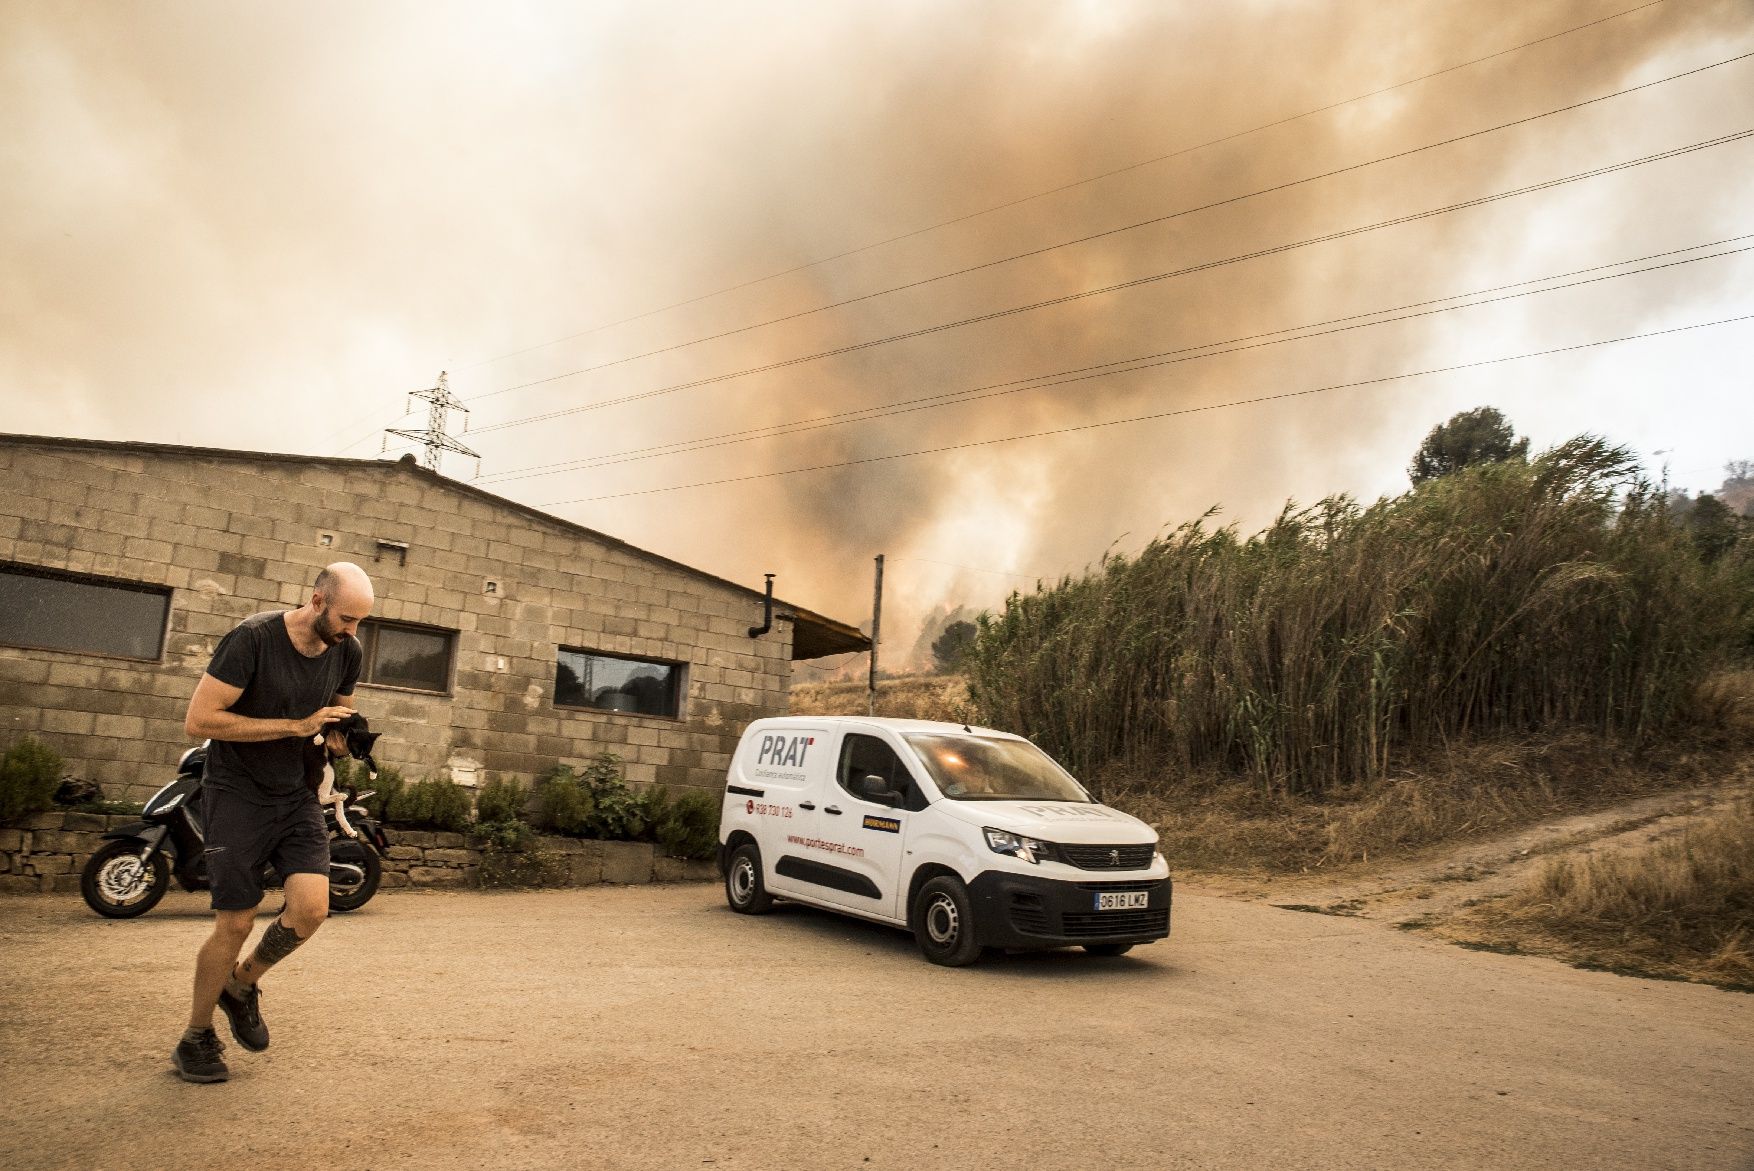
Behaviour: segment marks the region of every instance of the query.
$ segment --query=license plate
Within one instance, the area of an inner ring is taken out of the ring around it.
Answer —
[[[1134,891],[1132,892],[1111,892],[1097,893],[1095,897],[1095,909],[1099,911],[1138,909],[1148,909],[1149,891]]]

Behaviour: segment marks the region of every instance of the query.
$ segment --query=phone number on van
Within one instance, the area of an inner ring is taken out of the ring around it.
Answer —
[[[751,800],[746,803],[746,812],[751,815],[790,818],[794,816],[792,808],[787,806],[756,802]]]

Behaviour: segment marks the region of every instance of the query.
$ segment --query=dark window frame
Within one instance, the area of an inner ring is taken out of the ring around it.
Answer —
[[[164,661],[170,633],[175,590],[171,586],[10,561],[0,561],[0,573],[11,576],[52,580],[79,585],[157,596],[163,603],[155,653],[150,656],[136,656],[109,651],[0,638],[0,646],[62,654],[82,655],[138,663],[160,663]]]
[[[453,696],[457,657],[459,631],[450,628],[397,620],[374,618],[363,620],[359,628],[362,656],[359,685],[416,695]],[[373,680],[377,648],[377,631],[384,628],[404,630],[417,633],[441,636],[446,642],[447,657],[444,669],[444,685],[442,689],[413,687],[398,683],[381,683]]]
[[[669,722],[683,722],[687,687],[686,675],[688,663],[684,661],[604,651],[587,647],[561,645],[556,648],[555,660],[556,666],[552,705],[557,711],[661,720]],[[559,676],[564,654],[586,656],[642,666],[663,667],[671,670],[667,713],[650,713],[584,704],[565,703],[561,701]]]
[[[838,752],[835,773],[836,784],[851,797],[870,802],[866,795],[853,786],[849,768],[854,751],[864,740],[876,745],[887,752],[891,762],[887,779],[892,789],[903,796],[902,809],[915,812],[925,808],[923,794],[906,761],[892,744],[882,737],[866,732],[848,731],[843,738]]]

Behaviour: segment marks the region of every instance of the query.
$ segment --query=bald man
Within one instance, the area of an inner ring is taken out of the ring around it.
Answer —
[[[349,715],[363,653],[354,635],[375,604],[371,581],[357,565],[339,561],[318,573],[308,602],[296,610],[261,613],[246,619],[221,641],[193,694],[184,725],[189,736],[211,740],[203,789],[206,864],[216,924],[198,954],[189,1026],[171,1058],[180,1077],[191,1082],[222,1082],[230,1074],[211,1020],[216,1006],[227,1014],[233,1037],[247,1050],[265,1050],[270,1040],[260,1012],[258,983],[265,973],[311,937],[327,916],[329,847],[322,810],[304,780],[303,747],[325,727]],[[285,905],[246,960],[237,962],[263,896],[261,870],[271,861],[284,885]],[[344,751],[338,733],[331,733],[331,750]]]

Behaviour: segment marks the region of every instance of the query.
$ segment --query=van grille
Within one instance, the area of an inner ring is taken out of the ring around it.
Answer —
[[[1059,849],[1067,862],[1076,867],[1088,870],[1129,870],[1146,869],[1151,865],[1156,849],[1155,844],[1131,845],[1078,845],[1060,844]]]
[[[1089,938],[1106,937],[1136,937],[1146,935],[1168,935],[1169,908],[1130,911],[1088,912],[1068,912],[1063,915],[1063,936]]]

